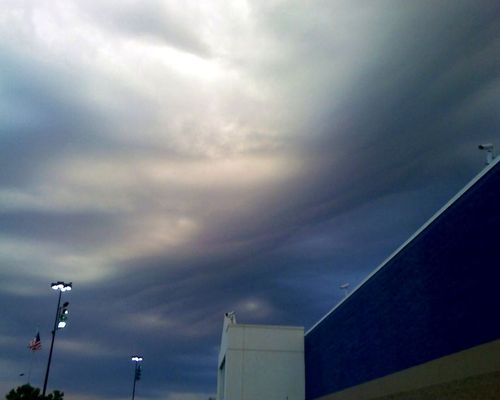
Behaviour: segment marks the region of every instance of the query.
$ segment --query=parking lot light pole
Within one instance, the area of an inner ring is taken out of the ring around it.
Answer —
[[[136,356],[138,355],[131,357],[131,361],[135,362],[134,374],[133,387],[132,396],[132,400],[136,399],[135,398],[135,393],[136,383],[141,377],[141,368],[139,364],[143,359],[143,357],[141,356]]]
[[[61,305],[61,296],[63,291],[72,291],[72,283],[67,283],[60,281],[50,284],[53,290],[59,291],[56,313],[53,326],[51,343],[44,381],[43,391],[42,396],[45,396],[48,380],[49,373],[50,369],[54,342],[55,336],[57,329],[62,329],[66,325],[64,321],[60,321]],[[67,312],[66,308],[69,303],[65,303],[64,306],[65,312]]]

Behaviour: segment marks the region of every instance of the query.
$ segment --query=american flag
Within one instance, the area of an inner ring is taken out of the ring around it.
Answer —
[[[37,332],[36,336],[29,342],[28,347],[31,351],[35,351],[40,350],[42,346],[39,332]]]

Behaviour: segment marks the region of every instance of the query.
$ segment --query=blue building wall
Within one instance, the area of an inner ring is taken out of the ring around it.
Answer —
[[[500,338],[500,163],[498,163],[470,188],[356,291],[308,333],[305,338],[306,399],[313,399],[465,349]]]

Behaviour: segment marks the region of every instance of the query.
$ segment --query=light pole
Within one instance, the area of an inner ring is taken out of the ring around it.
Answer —
[[[141,356],[136,356],[138,355],[131,357],[131,360],[135,362],[134,374],[133,387],[132,396],[132,400],[134,400],[135,396],[135,393],[136,381],[140,380],[141,376],[141,368],[139,364],[143,359],[143,357]]]
[[[72,290],[72,282],[68,283],[60,281],[50,284],[53,290],[59,291],[57,308],[54,322],[53,326],[51,344],[50,348],[48,361],[47,365],[46,370],[42,395],[45,396],[50,368],[52,356],[54,341],[57,328],[58,329],[63,329],[66,325],[66,321],[68,310],[67,311],[68,302],[65,302],[62,308],[60,303],[61,299],[62,292]]]

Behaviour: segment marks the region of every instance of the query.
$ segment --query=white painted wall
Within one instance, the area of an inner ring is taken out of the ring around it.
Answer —
[[[218,385],[217,400],[304,400],[304,329],[300,327],[270,326],[238,324],[234,322],[225,320],[224,324],[219,357]]]

